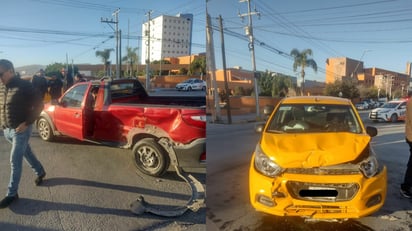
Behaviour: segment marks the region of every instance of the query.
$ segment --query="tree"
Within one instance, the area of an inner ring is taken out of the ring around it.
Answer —
[[[297,49],[293,49],[290,54],[294,59],[293,68],[294,72],[295,71],[300,67],[301,76],[302,80],[301,89],[301,95],[304,95],[304,81],[305,73],[304,69],[307,67],[311,67],[316,73],[317,71],[317,65],[315,61],[311,58],[308,57],[312,56],[312,50],[310,49],[306,49],[301,52]]]
[[[130,69],[128,69],[128,75],[131,76],[132,76],[133,72],[133,68],[134,64],[138,62],[138,56],[136,52],[137,52],[138,48],[127,47],[127,54],[122,59],[122,61],[127,62],[130,67]]]
[[[56,74],[59,78],[64,79],[64,77],[61,73],[61,69],[64,68],[66,68],[66,64],[60,63],[54,63],[46,66],[45,70],[46,76],[51,76],[54,74]],[[74,66],[70,65],[68,65],[68,69],[67,72],[69,73],[73,73],[75,74],[79,72],[79,68],[75,65]]]
[[[150,63],[152,64],[171,64],[170,61],[166,60],[155,60]]]
[[[272,75],[272,73],[267,70],[265,72],[261,72],[260,75],[261,76],[257,79],[260,91],[260,96],[271,96],[272,94],[272,89],[274,84],[274,78]]]
[[[190,65],[190,73],[192,74],[197,72],[201,72],[199,73],[202,74],[202,75],[206,73],[206,58],[205,56],[201,56],[195,59],[194,59]]]
[[[108,73],[108,67],[110,63],[109,61],[110,57],[110,53],[115,50],[113,48],[111,49],[105,49],[102,51],[96,51],[95,53],[96,57],[100,57],[104,65],[104,72],[106,75],[110,75]]]
[[[360,93],[360,97],[364,99],[368,99],[370,98],[375,99],[373,98],[378,98],[378,89],[375,87],[365,87],[361,85],[362,86],[358,86],[359,91]]]
[[[290,77],[282,74],[270,72],[271,71],[266,70],[265,72],[260,73],[260,79],[259,77],[258,82],[260,89],[260,94],[258,95],[265,96],[269,96],[276,97],[278,96],[283,97],[287,95],[289,91],[289,89],[291,82]]]
[[[360,95],[359,90],[355,81],[351,79],[350,80],[338,81],[340,80],[333,82],[335,83],[327,84],[325,90],[325,95],[334,96],[339,97],[341,92],[342,93],[342,97],[350,99],[359,98]]]
[[[64,64],[60,63],[52,63],[54,64],[50,64],[46,66],[45,70],[46,76],[50,76],[50,73],[60,73],[61,69],[67,67]]]
[[[189,71],[185,68],[183,67],[179,69],[179,74],[182,75],[186,75],[188,72]]]

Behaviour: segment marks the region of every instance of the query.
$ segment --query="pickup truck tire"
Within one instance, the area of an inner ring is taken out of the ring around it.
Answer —
[[[392,114],[390,118],[391,122],[397,122],[398,121],[398,117],[397,114]]]
[[[135,162],[137,168],[142,172],[148,175],[155,176],[160,176],[165,173],[169,166],[170,160],[168,155],[164,149],[152,138],[144,138],[136,143],[133,147],[134,162]]]
[[[38,121],[37,124],[37,128],[40,138],[46,141],[52,141],[55,137],[53,133],[52,128],[50,124],[45,118],[41,117]]]

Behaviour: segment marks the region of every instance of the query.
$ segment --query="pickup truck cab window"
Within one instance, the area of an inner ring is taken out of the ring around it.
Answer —
[[[61,104],[67,107],[81,107],[81,104],[87,89],[88,85],[77,85],[68,91],[61,100]]]

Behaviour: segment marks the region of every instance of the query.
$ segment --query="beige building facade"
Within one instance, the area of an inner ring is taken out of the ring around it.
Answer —
[[[369,68],[364,68],[363,62],[359,60],[356,60],[345,57],[340,57],[336,58],[328,58],[326,62],[326,84],[333,83],[336,81],[341,81],[347,79],[353,79],[358,82],[358,85],[368,88],[373,87],[377,88],[380,95],[384,95],[391,96],[393,91],[399,91],[402,96],[406,96],[412,85],[410,83],[411,68],[409,62],[407,65],[407,71],[404,73],[400,73],[375,67]]]

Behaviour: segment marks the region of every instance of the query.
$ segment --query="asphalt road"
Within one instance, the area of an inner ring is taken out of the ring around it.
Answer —
[[[129,206],[140,195],[144,196],[145,200],[161,210],[169,210],[179,206],[184,206],[191,197],[190,187],[172,171],[168,172],[163,178],[157,178],[144,175],[137,171],[131,159],[131,152],[127,150],[102,146],[81,142],[64,137],[57,142],[43,142],[35,132],[31,140],[32,148],[44,166],[47,174],[42,186],[34,186],[35,174],[25,162],[19,190],[19,199],[8,208],[0,210],[0,230],[145,230],[205,230],[205,217],[206,211],[204,207],[196,212],[188,211],[179,217],[167,218],[147,213],[136,215],[130,211]],[[10,174],[9,153],[9,145],[0,134],[0,192],[6,193]],[[205,184],[206,180],[205,171],[191,174]]]

